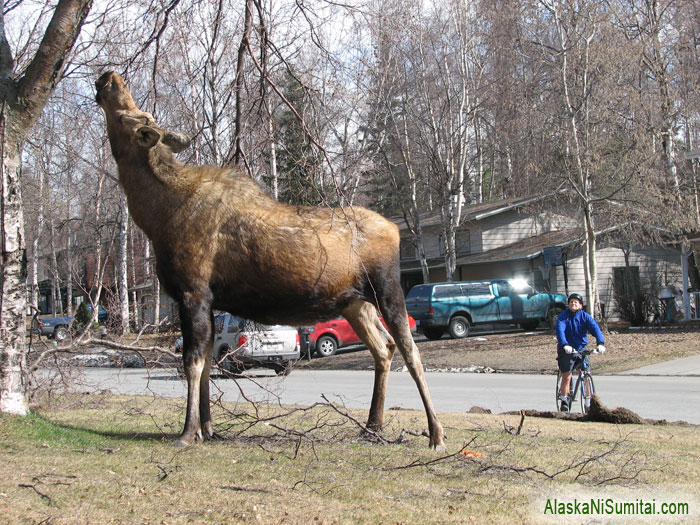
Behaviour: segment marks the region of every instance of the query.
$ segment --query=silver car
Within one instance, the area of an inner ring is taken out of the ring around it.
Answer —
[[[213,365],[218,367],[222,370],[234,373],[239,373],[249,368],[258,367],[272,368],[277,374],[288,374],[291,370],[292,364],[300,358],[300,336],[296,327],[278,325],[264,325],[243,319],[228,313],[215,315],[215,327],[213,357]],[[176,351],[182,351],[182,337],[175,342]]]

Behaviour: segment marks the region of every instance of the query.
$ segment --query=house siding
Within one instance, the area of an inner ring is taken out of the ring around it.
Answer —
[[[680,249],[663,247],[636,247],[631,250],[629,257],[629,267],[639,267],[640,283],[642,289],[657,295],[660,287],[666,285],[676,285],[680,290],[682,283],[681,254]],[[614,297],[614,268],[625,267],[625,257],[622,249],[610,246],[597,249],[598,289],[599,301],[605,305],[606,318],[613,320],[618,320],[617,307]],[[577,292],[585,295],[585,282],[583,266],[583,258],[580,254],[574,257],[570,255],[567,263],[568,293]],[[563,270],[560,266],[553,273],[552,286],[560,293],[566,293]]]
[[[526,239],[533,236],[574,226],[570,218],[548,213],[538,214],[526,214],[515,210],[507,212],[483,219],[478,230],[480,232],[481,242],[478,250],[472,252],[486,251]]]
[[[531,216],[525,216],[512,212],[502,214],[482,220],[482,242],[481,251],[486,251],[519,241],[523,239],[537,234],[537,226],[535,218]]]

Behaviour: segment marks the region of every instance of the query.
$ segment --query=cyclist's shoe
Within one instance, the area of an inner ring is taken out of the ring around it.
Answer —
[[[560,411],[565,412],[569,412],[569,401],[567,397],[560,397]]]

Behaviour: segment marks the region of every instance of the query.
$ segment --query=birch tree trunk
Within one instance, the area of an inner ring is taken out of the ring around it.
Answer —
[[[0,134],[2,134],[2,218],[2,257],[0,309],[0,412],[26,416],[28,412],[25,371],[26,363],[26,323],[25,319],[26,301],[26,268],[23,211],[20,184],[20,147],[17,142],[9,139],[7,106],[4,102],[0,116]]]
[[[41,172],[39,179],[39,188],[38,192],[39,198],[39,204],[37,222],[32,243],[31,258],[31,305],[38,310],[39,295],[38,278],[39,256],[40,237],[44,227],[44,193],[45,173]]]
[[[154,272],[153,277],[153,299],[154,305],[153,314],[154,318],[153,323],[157,326],[160,322],[160,285],[159,280],[156,274]]]
[[[73,191],[72,169],[68,168],[66,190],[67,198],[66,207],[65,226],[67,234],[66,247],[66,265],[67,269],[66,278],[66,309],[67,315],[73,315],[73,239],[72,230],[73,230],[71,218],[72,211],[71,206],[71,195]]]
[[[136,232],[133,226],[130,228],[129,243],[129,259],[131,263],[129,267],[129,277],[130,285],[132,289],[129,295],[131,303],[131,307],[133,314],[134,326],[137,331],[141,328],[141,318],[137,302],[138,298],[136,290],[137,278],[137,272],[135,252],[135,238]],[[143,274],[144,280],[147,275],[146,271]]]
[[[129,215],[126,202],[126,198],[122,191],[120,194],[119,235],[118,238],[118,254],[117,273],[119,296],[120,326],[120,336],[129,332],[130,325],[129,312],[128,279],[128,231]]]
[[[562,17],[560,6],[552,4],[550,8],[553,15],[561,49],[558,57],[563,103],[570,129],[570,137],[567,141],[574,166],[569,179],[581,203],[583,212],[584,242],[584,251],[583,264],[586,292],[586,308],[593,316],[599,311],[597,293],[596,239],[593,216],[591,178],[589,132],[590,128],[589,115],[593,86],[589,75],[591,43],[597,34],[599,29],[594,19],[586,34],[576,34],[575,24],[568,23]],[[572,68],[574,72],[569,71],[569,54],[578,53],[578,61]],[[577,83],[570,80],[570,75],[579,75],[580,86],[577,93],[572,92]]]
[[[61,76],[68,53],[73,46],[92,4],[92,0],[59,0],[37,51],[21,77],[15,79],[15,61],[6,35],[4,13],[0,14],[0,173],[2,179],[1,191],[0,224],[2,247],[2,265],[0,276],[0,412],[24,415],[28,414],[26,367],[26,308],[27,304],[26,275],[26,247],[24,235],[24,220],[20,184],[21,150],[29,134]]]
[[[53,219],[49,219],[50,250],[50,264],[51,282],[52,300],[51,311],[52,315],[63,315],[63,307],[61,297],[61,287],[58,266],[56,243],[56,231]]]

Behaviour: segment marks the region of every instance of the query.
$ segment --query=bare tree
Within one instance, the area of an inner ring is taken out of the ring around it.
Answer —
[[[24,70],[17,70],[17,63],[7,38],[4,13],[0,17],[0,95],[2,99],[0,110],[0,138],[2,146],[2,254],[3,258],[0,303],[0,412],[26,414],[28,410],[26,398],[26,385],[24,365],[26,361],[25,324],[26,300],[26,249],[24,237],[23,207],[20,186],[21,151],[31,130],[62,74],[68,54],[75,42],[92,5],[92,0],[59,0],[38,47]]]

